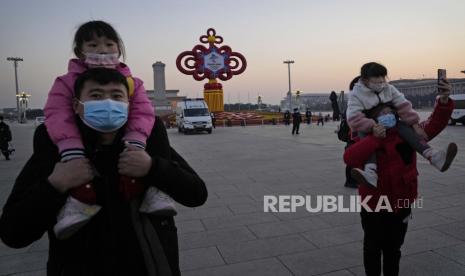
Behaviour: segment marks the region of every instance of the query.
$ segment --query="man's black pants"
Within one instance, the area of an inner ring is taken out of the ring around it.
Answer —
[[[299,134],[300,124],[301,123],[293,123],[292,134],[297,133],[295,134]]]
[[[364,232],[363,255],[365,271],[367,276],[377,276],[381,275],[381,255],[383,258],[383,276],[395,276],[399,274],[399,264],[401,256],[400,249],[404,241],[408,225],[404,220],[411,212],[411,208],[400,209],[399,213],[379,212],[373,212],[369,213],[364,210],[361,213],[361,219]]]
[[[5,156],[6,159],[9,159],[10,151],[9,153],[8,146],[8,142],[4,141],[0,141],[0,149],[1,153]]]

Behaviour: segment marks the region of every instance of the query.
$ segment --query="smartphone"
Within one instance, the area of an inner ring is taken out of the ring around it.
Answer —
[[[437,80],[439,86],[440,79],[441,80],[445,80],[446,78],[446,69],[438,69]],[[438,88],[438,92],[440,93],[444,92],[442,90]]]

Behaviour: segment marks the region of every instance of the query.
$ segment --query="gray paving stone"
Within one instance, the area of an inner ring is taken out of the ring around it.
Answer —
[[[287,269],[278,259],[273,258],[271,259],[266,259],[240,263],[222,266],[213,268],[191,271],[187,271],[183,272],[183,276],[219,276],[217,275],[226,276],[256,276],[260,275],[275,276],[288,276],[293,275]]]
[[[408,256],[402,257],[400,264],[400,270],[399,275],[402,276],[449,276],[449,275],[454,276],[465,275],[464,270],[465,267],[458,264],[449,259],[429,251],[430,252],[426,252],[412,255]],[[353,275],[360,276],[365,276],[364,266],[358,266],[348,269]]]
[[[216,247],[209,247],[207,248],[202,248],[180,251],[180,267],[181,271],[187,270],[191,270],[205,268],[222,265],[224,264],[224,262],[218,251]]]
[[[263,212],[263,204],[256,203],[254,204],[232,204],[228,205],[228,208],[235,214],[241,214],[252,213]]]
[[[292,234],[305,232],[314,229],[330,228],[331,226],[320,218],[316,216],[312,216],[307,218],[287,221],[279,222],[275,222],[252,225],[248,227],[252,232],[260,238],[264,238],[276,236]]]
[[[300,236],[296,235],[292,235],[288,236],[280,236],[275,238],[255,240],[224,245],[219,245],[218,248],[227,263],[234,263],[276,256],[298,252],[312,250],[316,248],[315,246]]]
[[[224,198],[209,199],[202,208],[206,208],[219,207],[224,206],[230,204],[253,204],[257,202],[254,199],[247,195],[242,195],[240,196],[235,196]]]
[[[365,270],[363,264],[362,266],[358,266],[347,269],[349,271],[354,275],[357,276],[366,276]],[[399,275],[403,276],[402,274]],[[401,260],[402,262],[402,259]]]
[[[413,208],[414,213],[423,212],[430,212],[446,208],[453,207],[453,205],[444,200],[436,200],[441,197],[442,199],[443,195],[431,197],[424,197],[420,195],[419,198],[421,197],[422,201],[421,205],[418,205]],[[435,192],[432,192],[428,191],[427,195],[430,195]]]
[[[447,258],[455,261],[463,265],[465,265],[465,243],[461,243],[461,244],[453,246],[444,247],[439,249],[434,250],[434,252],[443,256]]]
[[[177,221],[176,223],[178,230],[178,234],[182,234],[200,232],[205,231],[205,228],[200,220],[188,220],[184,221]]]
[[[354,224],[352,225],[342,226],[326,229],[314,230],[300,234],[313,244],[320,248],[334,246],[359,241],[363,241],[363,230],[361,224]]]
[[[458,221],[460,222],[456,222],[448,224],[440,225],[432,227],[434,229],[458,239],[465,241],[465,221]]]
[[[32,244],[30,248],[29,252],[48,251],[49,246],[49,242],[47,234],[43,234],[45,235],[40,239]]]
[[[409,231],[406,235],[405,241],[402,247],[402,252],[406,255],[413,254],[425,251],[429,251],[435,249],[464,243],[462,241],[454,238],[439,231],[432,229],[421,229],[419,230]]]
[[[352,213],[328,213],[320,214],[318,217],[332,226],[340,226],[358,224],[356,225],[361,225],[361,221],[360,214],[355,212],[350,212]]]
[[[351,243],[345,245],[313,250],[308,252],[292,254],[279,257],[288,268],[296,275],[316,275],[335,271],[349,268],[362,264],[362,247],[360,243]]]
[[[42,252],[36,252],[19,254],[15,255],[9,255],[0,257],[0,272],[4,275],[16,273],[21,272],[26,272],[45,269],[46,267],[46,263],[48,255]]]
[[[412,248],[412,244],[415,243],[416,248],[419,249],[418,243],[430,242],[423,240],[414,241],[417,237],[406,237],[406,244],[403,246],[402,251],[403,256],[400,262],[400,275],[415,276],[421,276],[426,275],[437,276],[441,275],[445,276],[452,275],[464,275],[465,266],[456,264],[463,262],[464,247],[463,243],[458,245],[448,246],[430,251],[426,251],[421,253],[408,255],[408,254],[413,253]],[[365,276],[364,267],[362,266],[348,268],[354,275],[361,276]],[[440,247],[440,241],[436,241],[434,245]],[[430,237],[434,240],[434,235]],[[424,249],[423,247],[420,251]]]
[[[443,203],[444,205],[455,206],[461,206],[465,205],[465,193],[456,193],[458,194],[454,194],[445,196],[439,196],[432,199],[436,202]]]
[[[457,220],[465,220],[465,214],[463,206],[456,206],[458,207],[454,207],[446,208],[434,211],[436,213],[447,218],[449,218]]]
[[[311,213],[304,209],[300,208],[301,209],[296,209],[296,212],[289,212],[273,213],[279,220],[284,221],[289,221],[293,220],[304,219],[309,217],[316,216],[319,214],[317,213]],[[262,205],[262,209],[263,211],[263,207]]]
[[[204,207],[192,208],[181,210],[176,217],[176,221],[199,219],[217,217],[233,216],[234,215],[232,211],[226,206],[219,206],[217,207],[208,208]]]
[[[0,257],[10,255],[12,255],[24,253],[29,251],[30,247],[30,246],[23,248],[18,249],[7,247],[4,243],[0,241]]]
[[[202,221],[208,230],[232,227],[239,226],[252,225],[262,223],[279,221],[279,219],[271,213],[250,213],[248,214],[241,214],[232,216],[224,217],[208,218],[202,219]]]
[[[404,257],[406,258],[401,259],[400,270],[400,275],[425,276],[461,276],[465,275],[465,267],[451,260],[433,252],[426,252],[418,254]]]
[[[227,193],[230,192],[236,192],[240,190],[235,185],[226,183],[226,179],[222,176],[221,177],[221,182],[217,183],[216,183],[213,185],[209,185],[209,191],[214,192],[224,192],[224,195],[227,196]],[[207,181],[209,180],[204,179],[205,182],[210,184],[212,184]]]
[[[202,232],[194,233],[183,234],[179,235],[179,246],[181,250],[194,249],[192,248],[208,247],[225,243],[234,243],[256,239],[255,235],[252,234],[247,228],[243,227],[236,228],[232,228],[216,230],[206,231]]]
[[[12,274],[15,276],[46,276],[47,273],[46,270],[37,270],[33,271],[25,272],[24,273]]]
[[[426,211],[420,212],[416,209],[412,209],[412,218],[409,222],[409,229],[413,230],[414,229],[419,229],[439,225],[451,223],[455,221],[454,219],[448,218],[436,213],[435,211]]]
[[[337,271],[328,273],[320,274],[320,276],[353,276],[353,275],[350,271],[346,270],[341,270]]]

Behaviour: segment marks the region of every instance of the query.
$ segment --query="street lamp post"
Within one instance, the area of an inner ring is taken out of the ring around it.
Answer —
[[[296,104],[299,111],[300,113],[300,92],[301,94],[300,90],[297,90],[296,93]]]
[[[23,61],[23,58],[17,57],[8,57],[7,60],[9,61],[13,61],[14,66],[15,78],[15,83],[16,91],[15,95],[17,110],[17,118],[19,123],[20,121],[20,117],[19,104],[19,100],[16,95],[19,95],[18,79],[17,74],[18,61]]]
[[[289,88],[288,92],[289,102],[289,111],[293,110],[292,109],[292,104],[291,106],[292,101],[291,84],[291,79],[290,68],[290,64],[292,64],[295,62],[292,60],[287,60],[282,63],[289,65],[288,66],[288,76]]]

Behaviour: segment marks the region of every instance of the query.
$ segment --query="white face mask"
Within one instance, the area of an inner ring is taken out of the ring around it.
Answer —
[[[84,62],[91,68],[99,67],[112,68],[114,69],[120,63],[119,60],[119,54],[115,53],[116,54],[106,54],[88,53],[84,53],[85,57],[85,58]]]
[[[369,83],[367,87],[376,92],[381,92],[386,86],[387,88],[387,83],[383,82],[381,83]]]

